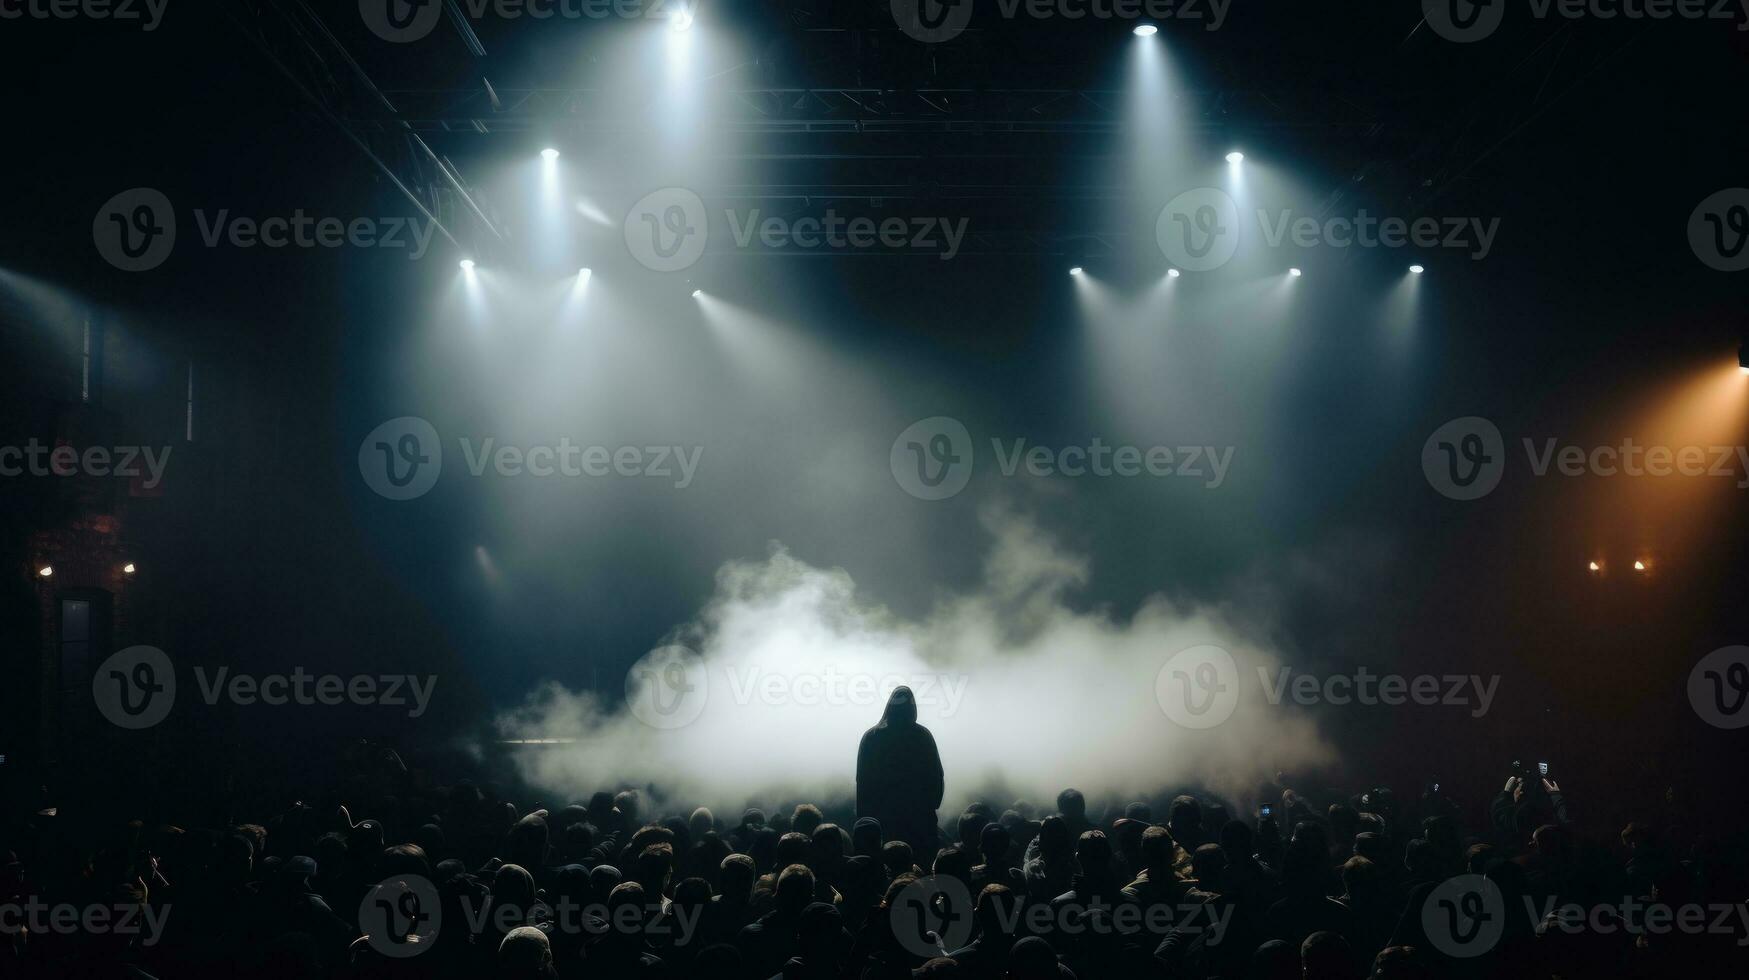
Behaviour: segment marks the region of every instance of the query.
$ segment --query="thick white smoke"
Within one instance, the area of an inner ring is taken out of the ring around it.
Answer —
[[[729,562],[718,572],[716,593],[694,622],[678,630],[632,672],[625,703],[547,686],[496,723],[504,739],[576,739],[516,754],[526,780],[577,799],[595,790],[654,783],[665,797],[725,807],[780,798],[832,799],[851,793],[858,739],[878,719],[891,688],[907,683],[919,701],[919,720],[935,734],[946,772],[948,808],[988,790],[1046,801],[1071,784],[1089,795],[1144,794],[1188,784],[1239,796],[1275,771],[1324,764],[1331,754],[1309,720],[1264,701],[1257,671],[1279,661],[1220,610],[1183,607],[1156,595],[1124,621],[1099,608],[1078,612],[1067,601],[1089,578],[1088,560],[1065,552],[1026,518],[995,512],[984,519],[994,539],[980,590],[942,601],[924,621],[906,621],[859,595],[848,572],[811,566],[776,544],[764,562]],[[1203,729],[1204,719],[1162,709],[1183,691],[1157,691],[1156,682],[1176,653],[1210,645],[1232,654],[1217,684],[1237,687],[1237,705],[1227,720]]]

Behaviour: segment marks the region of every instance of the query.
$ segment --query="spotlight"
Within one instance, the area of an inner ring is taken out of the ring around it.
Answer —
[[[1597,573],[1601,571],[1602,567],[1600,563],[1594,560],[1588,563],[1588,570],[1593,573]]]
[[[136,567],[134,563],[129,562],[124,565],[122,569],[124,574],[131,575],[136,572]]]
[[[1303,274],[1301,269],[1296,267],[1289,269],[1289,274],[1291,277],[1298,278],[1302,276]]]
[[[1422,274],[1425,270],[1423,266],[1419,264],[1414,264],[1409,267],[1410,272],[1417,275]]]
[[[1079,276],[1083,274],[1083,268],[1079,266],[1075,266],[1069,270],[1069,274],[1073,276]]]
[[[688,31],[693,26],[694,12],[683,6],[674,11],[669,17],[671,29],[677,32]]]
[[[692,298],[697,298],[702,297],[703,293],[702,289],[694,289],[691,293]]]
[[[583,279],[589,278],[592,274],[592,270],[588,267],[584,267],[579,270],[578,278]]]
[[[1244,158],[1244,154],[1239,151],[1235,150],[1226,154],[1225,159],[1230,164],[1236,165],[1242,162]]]
[[[1644,572],[1648,566],[1641,560],[1635,560],[1633,567],[1635,571]]]
[[[461,269],[465,272],[472,272],[475,268],[475,262],[470,258],[463,258],[459,264]]]
[[[1177,278],[1181,276],[1180,270],[1173,268],[1168,268],[1167,274],[1169,278]]]
[[[40,578],[51,578],[54,573],[52,566],[48,565],[44,565],[38,569],[37,573]]]
[[[1142,24],[1135,27],[1132,32],[1135,36],[1142,37],[1146,37],[1155,35],[1158,29],[1155,25],[1149,24]]]
[[[549,147],[541,150],[541,157],[548,162],[556,161],[560,155],[559,150]]]

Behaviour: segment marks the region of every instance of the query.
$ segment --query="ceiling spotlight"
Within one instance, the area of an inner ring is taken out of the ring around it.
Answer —
[[[1069,274],[1073,276],[1078,276],[1082,275],[1084,271],[1082,267],[1076,266],[1069,269]]]
[[[560,155],[559,150],[549,147],[541,150],[541,157],[548,162],[556,161]]]
[[[130,575],[134,574],[136,570],[136,567],[134,563],[129,562],[124,565],[122,569],[123,573]]]
[[[677,32],[687,31],[692,27],[694,20],[694,15],[693,11],[683,6],[674,11],[669,17],[671,29]]]
[[[1230,164],[1238,164],[1242,162],[1244,158],[1244,154],[1239,151],[1235,150],[1226,154],[1225,159]]]
[[[475,268],[475,262],[470,258],[463,258],[459,264],[461,269],[466,272],[472,272]]]
[[[589,278],[592,274],[592,270],[587,267],[583,267],[579,270],[578,277],[581,278]]]
[[[694,289],[691,293],[692,298],[697,298],[702,297],[703,293],[702,289]]]
[[[54,573],[52,566],[44,565],[39,568],[37,572],[38,576],[44,578],[52,577]]]
[[[1409,267],[1410,272],[1417,275],[1422,274],[1425,270],[1423,266],[1419,264],[1414,264]]]
[[[1173,268],[1168,268],[1167,274],[1169,278],[1177,278],[1181,276],[1180,270]]]
[[[1636,560],[1633,566],[1634,570],[1644,572],[1648,566],[1641,560]]]
[[[1303,274],[1301,269],[1296,267],[1289,269],[1289,276],[1296,278],[1301,277]]]
[[[1135,27],[1132,32],[1135,36],[1142,37],[1146,37],[1155,35],[1159,29],[1155,25],[1149,24],[1142,24]]]
[[[1593,573],[1600,572],[1602,567],[1600,563],[1594,560],[1588,563],[1588,570]]]

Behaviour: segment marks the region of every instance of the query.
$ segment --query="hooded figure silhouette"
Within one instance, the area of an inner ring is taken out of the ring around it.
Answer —
[[[943,799],[944,777],[938,749],[930,731],[917,723],[917,705],[909,687],[899,686],[891,693],[880,722],[865,732],[859,747],[856,773],[857,817],[872,817],[879,821],[886,840],[902,840],[909,844],[920,861],[931,862],[941,842],[935,814]]]

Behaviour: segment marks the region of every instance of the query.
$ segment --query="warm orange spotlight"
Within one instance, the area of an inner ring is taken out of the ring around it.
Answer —
[[[1600,563],[1596,561],[1592,561],[1588,563],[1588,570],[1593,573],[1601,572],[1602,567]]]

